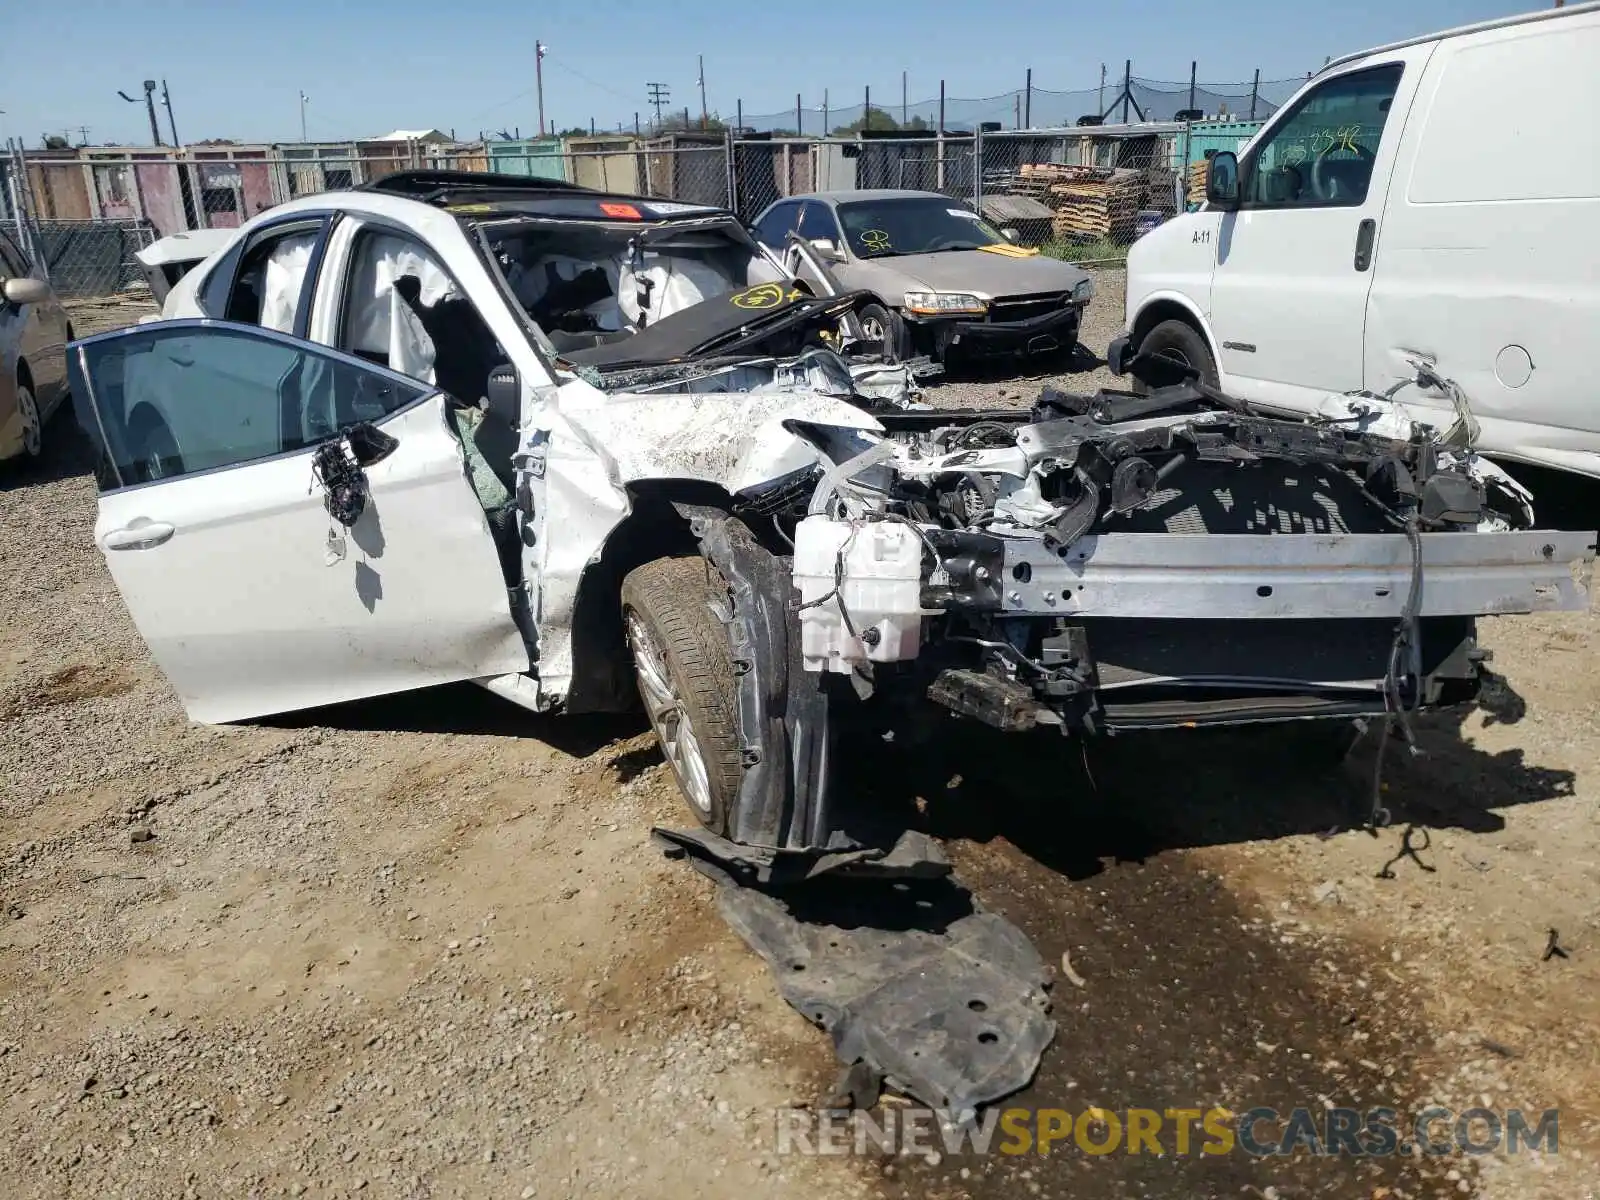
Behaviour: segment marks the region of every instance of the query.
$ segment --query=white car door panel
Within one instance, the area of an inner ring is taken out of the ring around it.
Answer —
[[[1299,395],[1309,404],[1328,391],[1341,392],[1361,388],[1365,310],[1391,169],[1412,98],[1431,45],[1378,55],[1317,86],[1258,138],[1242,158],[1240,210],[1222,213],[1216,235],[1216,265],[1211,284],[1210,319],[1220,354],[1219,365],[1229,387],[1243,397],[1281,401]]]
[[[96,540],[135,624],[194,720],[231,721],[466,679],[528,670],[528,651],[510,612],[506,585],[483,511],[468,481],[462,448],[447,422],[444,396],[394,374],[294,339],[246,327],[187,321],[147,326],[87,342],[74,364],[98,422],[103,462]],[[316,443],[292,447],[303,434],[365,418],[397,441],[391,452],[364,468],[369,494],[364,513],[348,531],[332,522],[311,466]],[[223,465],[227,441],[243,436],[245,452],[258,455],[276,437],[290,447],[269,456]],[[233,399],[234,419],[178,417],[198,404],[227,411]],[[260,399],[277,387],[280,415],[272,438],[265,432],[272,415]],[[180,422],[165,430],[143,404]],[[150,359],[142,375],[133,359]]]

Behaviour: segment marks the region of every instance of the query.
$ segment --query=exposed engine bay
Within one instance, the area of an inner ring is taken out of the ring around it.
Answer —
[[[848,677],[860,695],[901,686],[968,717],[1011,731],[1047,726],[1086,731],[1388,714],[1474,699],[1484,657],[1474,643],[1473,618],[1484,614],[1585,608],[1594,536],[1534,531],[1530,496],[1498,468],[1422,425],[1273,418],[1204,385],[1186,383],[1144,396],[1110,392],[1081,397],[1046,388],[1030,412],[900,412],[880,415],[887,436],[791,422],[833,465],[818,475],[794,527],[794,574],[805,669]]]

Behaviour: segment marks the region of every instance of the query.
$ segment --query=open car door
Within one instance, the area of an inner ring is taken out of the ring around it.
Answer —
[[[428,385],[335,351],[257,327],[202,319],[148,324],[79,342],[70,355],[77,416],[99,451],[97,542],[135,625],[194,720],[219,723],[465,679],[527,671],[529,651],[511,614],[507,585],[484,512],[470,484],[462,448],[447,416],[448,397]],[[330,517],[325,478],[312,467],[319,448],[367,422],[388,437],[363,457],[343,459],[365,479],[365,504],[348,528]]]

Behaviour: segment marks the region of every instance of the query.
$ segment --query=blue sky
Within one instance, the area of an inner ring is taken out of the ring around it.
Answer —
[[[696,54],[704,54],[709,107],[731,118],[740,98],[747,114],[792,110],[796,91],[815,107],[827,88],[833,109],[861,102],[863,85],[872,86],[874,104],[899,105],[901,70],[908,71],[911,101],[936,96],[941,75],[952,97],[986,97],[1018,88],[1031,65],[1036,88],[1095,88],[1103,60],[1115,75],[1130,55],[1137,76],[1186,80],[1190,59],[1198,60],[1201,82],[1301,76],[1331,56],[1465,22],[1543,6],[1528,0],[1406,0],[1305,4],[1284,0],[1149,0],[1123,5],[1044,0],[891,2],[808,0],[800,4],[698,0],[551,0],[541,5],[498,0],[293,0],[235,5],[195,0],[79,0],[60,6],[17,0],[0,26],[0,133],[37,145],[42,134],[88,125],[90,142],[144,144],[150,140],[144,108],[118,99],[118,88],[138,96],[143,78],[167,79],[182,139],[298,140],[300,90],[310,94],[307,125],[312,139],[343,140],[403,127],[439,127],[467,138],[503,127],[531,135],[536,126],[534,39],[546,41],[546,118],[558,126],[631,124],[635,110],[646,116],[645,82],[667,82],[674,107],[699,113]]]

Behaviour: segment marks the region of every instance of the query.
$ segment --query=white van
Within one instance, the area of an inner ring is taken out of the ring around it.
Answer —
[[[1600,3],[1587,3],[1479,24],[1346,57],[1323,68],[1240,152],[1215,155],[1204,210],[1173,219],[1137,242],[1129,252],[1125,335],[1111,345],[1111,368],[1121,374],[1133,352],[1181,358],[1232,394],[1274,410],[1329,412],[1329,393],[1388,393],[1442,429],[1455,419],[1451,398],[1440,387],[1416,386],[1418,362],[1459,386],[1480,427],[1477,448],[1502,458],[1600,476],[1600,374],[1589,352],[1600,331]]]

